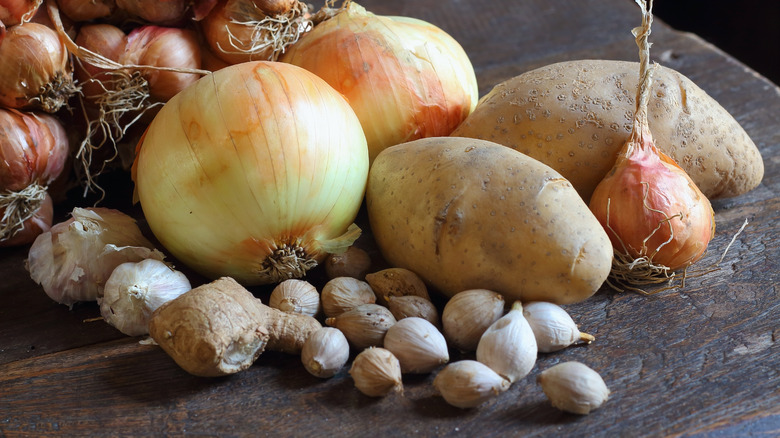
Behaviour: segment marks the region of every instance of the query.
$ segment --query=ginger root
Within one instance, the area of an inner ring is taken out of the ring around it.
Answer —
[[[236,373],[249,367],[265,349],[300,354],[304,343],[310,334],[322,327],[316,319],[307,315],[290,314],[268,307],[232,278],[224,277],[193,289],[175,299],[164,304],[153,313],[149,326],[149,334],[179,366],[193,375],[210,377]]]

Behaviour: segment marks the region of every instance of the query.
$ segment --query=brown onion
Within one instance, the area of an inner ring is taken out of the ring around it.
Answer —
[[[22,108],[39,109],[52,113],[60,109],[77,90],[73,82],[67,50],[55,31],[39,23],[30,22],[8,28],[5,36],[0,42],[0,82],[0,105],[11,108]]]
[[[180,22],[185,18],[189,8],[189,2],[184,0],[115,0],[118,8],[132,15],[140,18],[150,23],[166,25],[172,25]]]
[[[23,23],[28,22],[36,12],[42,3],[42,0],[0,0],[0,23],[6,26],[11,26]]]
[[[113,61],[117,61],[124,52],[127,41],[127,36],[122,30],[115,26],[108,24],[89,24],[81,27],[75,41],[80,46],[86,49],[99,54]],[[87,62],[76,62],[75,74],[82,88],[82,93],[86,99],[93,101],[105,93],[110,87],[111,76],[106,74],[106,70]]]
[[[116,4],[114,0],[57,0],[59,7],[67,17],[75,21],[84,22],[111,16],[114,12],[116,8]]]

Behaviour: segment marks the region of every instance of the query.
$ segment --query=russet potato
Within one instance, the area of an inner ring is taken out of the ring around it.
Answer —
[[[524,73],[499,84],[481,99],[474,112],[453,132],[452,136],[484,139],[508,146],[551,166],[569,180],[587,202],[596,186],[614,165],[617,153],[630,135],[635,108],[639,69],[638,62],[598,60],[579,60],[553,64]],[[716,101],[685,76],[669,68],[657,66],[654,72],[648,111],[650,128],[658,147],[674,159],[689,175],[703,193],[710,199],[737,196],[755,188],[763,178],[764,166],[759,151],[740,124]]]
[[[408,269],[417,274],[436,290],[449,296],[467,289],[489,289],[502,294],[509,299],[552,301],[560,304],[582,301],[598,290],[610,272],[613,250],[605,231],[569,182],[553,169],[512,149],[484,140],[450,137],[421,139],[391,147],[378,155],[370,170],[366,201],[371,230],[382,254],[391,265]]]

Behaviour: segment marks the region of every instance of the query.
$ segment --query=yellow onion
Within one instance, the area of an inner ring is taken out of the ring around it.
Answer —
[[[42,0],[0,0],[0,26],[11,26],[27,22],[33,17],[42,3]]]
[[[200,23],[204,38],[214,54],[225,62],[232,64],[256,60],[277,60],[278,56],[290,45],[295,43],[301,35],[311,27],[307,18],[308,8],[306,4],[298,1],[220,0]]]
[[[0,40],[0,106],[15,108],[29,108],[40,109],[52,113],[60,109],[77,90],[73,83],[67,49],[56,32],[43,24],[30,22],[8,28],[5,37]]]
[[[320,76],[338,91],[345,95],[361,121],[367,138],[371,160],[386,147],[425,137],[448,136],[476,106],[478,94],[475,72],[464,50],[450,35],[432,24],[412,18],[376,16],[354,2],[350,2],[333,17],[318,24],[287,51],[279,60],[300,66]]]
[[[643,0],[637,0],[643,11],[643,27],[634,30],[640,50],[640,84],[637,94],[637,106],[631,136],[619,153],[615,165],[595,189],[588,206],[606,229],[615,250],[612,277],[628,285],[657,282],[653,278],[667,279],[671,271],[687,267],[701,258],[714,234],[715,224],[713,210],[710,203],[683,169],[656,147],[648,123],[648,102],[652,79],[652,70],[649,66],[649,46],[648,37],[652,20],[651,10],[646,9]]]
[[[168,101],[153,120],[139,146],[133,170],[136,192],[148,224],[161,244],[179,260],[207,277],[229,276],[246,285],[267,284],[301,276],[325,258],[327,253],[346,250],[360,232],[352,225],[362,200],[368,176],[368,153],[365,138],[357,118],[345,99],[318,77],[293,65],[263,61],[254,61],[229,66],[206,76]]]

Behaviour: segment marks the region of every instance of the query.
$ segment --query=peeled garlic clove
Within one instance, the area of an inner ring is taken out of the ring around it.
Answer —
[[[164,303],[177,297],[191,289],[190,283],[184,274],[171,268],[163,262],[155,259],[146,259],[142,261],[122,263],[114,269],[106,282],[102,297],[98,298],[101,314],[106,321],[126,335],[137,336],[148,334],[148,326],[152,313]]]
[[[321,293],[321,300],[323,311],[327,317],[334,317],[363,304],[373,304],[377,301],[375,294],[371,287],[367,282],[350,277],[338,277],[332,279],[325,284]]]
[[[438,311],[431,301],[419,296],[408,295],[410,296],[391,296],[385,298],[388,308],[397,320],[400,320],[409,317],[420,317],[430,322],[435,326],[439,327],[440,323],[439,318]]]
[[[502,295],[492,291],[483,289],[473,289],[457,293],[447,302],[442,312],[442,327],[444,335],[451,345],[463,351],[475,351],[482,335],[487,329],[492,324],[504,314],[505,301]]]
[[[567,412],[584,415],[601,406],[609,397],[610,391],[601,377],[596,371],[579,362],[572,361],[558,364],[541,372],[537,379],[545,393],[554,407]]]
[[[580,332],[576,324],[566,310],[556,304],[548,302],[530,302],[523,305],[523,314],[533,330],[537,343],[538,351],[545,353],[557,351],[567,347],[577,342],[582,341],[589,343],[596,339],[591,335]]]
[[[416,317],[409,317],[400,320],[387,330],[384,340],[384,347],[390,351],[398,358],[403,373],[429,373],[439,366],[449,361],[449,354],[445,338],[432,323],[422,318]]]
[[[394,325],[396,321],[391,312],[386,308],[380,305],[374,304],[363,304],[341,314],[335,317],[327,318],[325,322],[328,325],[337,328],[342,331],[347,338],[351,345],[357,348],[364,348],[374,346],[382,346],[387,330]]]
[[[364,350],[356,356],[349,372],[357,389],[367,396],[376,397],[386,396],[392,392],[402,393],[403,391],[401,367],[399,361],[389,350],[382,348],[376,348],[372,347]]]
[[[403,268],[390,268],[368,274],[364,277],[372,288],[376,295],[380,304],[386,304],[385,297],[392,296],[416,295],[424,298],[430,300],[426,285],[418,275],[411,271]]]
[[[434,380],[433,385],[443,397],[448,404],[461,408],[469,408],[476,407],[510,388],[510,382],[482,363],[472,360],[462,360],[457,362],[450,363],[437,374]]]
[[[349,277],[364,281],[366,275],[369,271],[371,266],[371,261],[370,257],[366,251],[360,248],[351,245],[344,253],[338,254],[330,254],[325,261],[325,267],[326,275],[331,279],[342,277]]]
[[[315,316],[319,310],[320,306],[320,295],[315,286],[306,281],[297,279],[288,279],[278,284],[273,290],[269,298],[269,306],[287,313],[292,313],[301,314],[309,316]]]
[[[306,370],[311,374],[317,377],[324,378],[328,378],[333,376],[340,371],[349,359],[350,348],[347,339],[340,330],[330,327],[324,327],[311,334],[304,344],[301,353],[302,362]]]
[[[526,376],[531,371],[535,364],[537,355],[537,347],[535,337],[529,324],[523,315],[521,302],[517,301],[513,305],[510,311],[491,325],[482,336],[477,347],[476,354],[477,360],[491,368],[504,378],[512,383]]]

